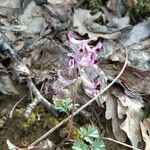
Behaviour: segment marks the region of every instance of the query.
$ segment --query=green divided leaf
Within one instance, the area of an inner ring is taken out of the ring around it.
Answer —
[[[100,141],[97,140],[93,141],[93,142],[91,146],[91,150],[105,150],[105,146],[103,141]]]
[[[59,112],[66,112],[67,113],[71,111],[69,110],[71,110],[73,106],[72,101],[72,99],[68,98],[64,99],[62,99],[58,100],[55,104],[55,108],[59,110],[61,111]]]
[[[94,126],[88,126],[87,128],[81,127],[79,131],[79,132],[81,136],[85,141],[90,143],[91,145],[93,142],[94,138],[99,138],[99,133],[96,127]]]
[[[80,141],[75,141],[72,147],[73,150],[88,150],[88,146],[84,143]]]

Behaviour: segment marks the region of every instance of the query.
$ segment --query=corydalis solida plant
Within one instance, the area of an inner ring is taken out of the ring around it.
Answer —
[[[91,42],[92,44],[92,41],[96,41],[96,39],[90,39],[82,40],[78,40],[73,37],[73,32],[69,32],[68,35],[68,45],[71,49],[72,47],[73,52],[68,54],[69,58],[70,57],[68,62],[69,74],[70,74],[74,71],[72,70],[78,69],[80,78],[83,83],[86,87],[88,91],[91,91],[92,95],[95,95],[100,89],[100,84],[98,80],[92,82],[86,79],[82,72],[84,72],[84,68],[87,67],[91,67],[91,66],[96,68],[97,67],[98,58],[98,54],[100,50],[102,47],[102,43],[98,42],[97,43],[95,46],[90,45]]]
[[[91,42],[97,39],[78,40],[77,41],[74,37],[73,39],[73,34],[74,33],[70,32],[68,34],[68,43],[69,47],[71,47],[73,51],[73,53],[69,53],[68,55],[70,58],[68,64],[69,68],[69,72],[70,74],[73,70],[74,69],[79,69],[83,67],[93,66],[93,65],[97,63],[97,59],[98,53],[102,46],[102,45],[99,41],[96,46],[92,47],[88,44]]]

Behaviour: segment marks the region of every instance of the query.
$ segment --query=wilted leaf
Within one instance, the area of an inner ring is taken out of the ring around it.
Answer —
[[[126,67],[126,69],[123,74],[120,78],[117,83],[123,88],[126,94],[126,95],[130,96],[130,97],[134,95],[134,97],[138,97],[139,93],[141,93],[145,95],[149,95],[150,93],[150,72],[143,72],[136,69],[130,67]],[[122,66],[118,64],[115,68],[113,64],[103,64],[105,65],[101,65],[101,67],[105,73],[108,78],[109,79],[111,80],[115,78],[115,77],[119,72],[120,71]]]
[[[142,41],[150,36],[150,22],[149,20],[144,22],[143,22],[136,25],[135,25],[131,31],[131,32],[128,33],[127,36],[124,37],[121,41],[124,46],[128,46],[138,43]]]
[[[120,118],[119,120],[117,109],[117,99],[112,95],[108,93],[107,92],[106,107],[106,111],[105,115],[106,119],[109,119],[107,120],[111,119],[112,125],[113,133],[116,139],[122,142],[125,142],[126,140],[126,136],[125,132],[120,129],[120,125],[122,121],[121,120]]]
[[[4,0],[6,1],[0,0],[0,15],[8,17],[12,15],[13,17],[14,14],[18,14],[20,5],[20,0]]]
[[[17,31],[15,32],[24,31],[27,27],[24,25],[8,25],[6,26],[0,26],[0,29],[10,31]]]
[[[120,128],[126,132],[128,137],[129,138],[131,142],[134,147],[137,147],[139,142],[141,141],[140,126],[140,121],[142,120],[143,114],[142,108],[143,106],[143,101],[140,99],[131,98],[122,93],[120,92],[122,91],[114,90],[116,91],[112,91],[112,92],[118,99],[121,103],[123,107],[123,109],[117,109],[122,111],[117,112],[122,114],[118,115],[122,118],[123,114],[126,115],[126,119],[121,123]]]
[[[131,25],[129,25],[129,19],[130,21],[129,17],[125,16],[127,17],[117,18],[115,18],[110,21],[107,25],[107,27],[112,27],[112,28],[120,30],[123,29],[131,27]]]
[[[5,69],[3,65],[2,67],[2,64],[0,64],[1,70],[2,68],[4,72],[5,70],[6,72],[1,74],[0,77],[0,91],[4,94],[11,95],[18,94],[18,92],[13,85],[12,81],[9,76],[8,74],[7,76],[7,72]]]
[[[39,145],[29,147],[29,149],[34,150],[55,150],[56,149],[56,145],[51,141],[48,139],[47,139],[43,141],[38,144]],[[33,148],[32,149],[32,147],[33,147]]]
[[[85,35],[84,34],[88,33],[89,37],[92,38],[96,38],[101,37],[107,39],[118,39],[120,37],[121,33],[119,32],[114,33],[110,34],[106,34],[96,33],[88,31],[88,30],[86,25],[93,22],[100,17],[101,13],[100,12],[94,15],[89,14],[92,12],[88,10],[78,9],[77,9],[74,11],[73,18],[73,24],[74,30],[81,34],[81,35]]]
[[[146,144],[145,149],[145,150],[149,150],[150,148],[150,118],[146,119],[145,118],[143,122],[140,122],[140,125],[143,139]]]
[[[42,16],[42,11],[44,11],[40,8],[42,7],[37,6],[35,2],[33,1],[31,1],[27,6],[24,11],[22,15],[19,17],[19,21],[24,25],[22,26],[26,26],[26,30],[23,31],[27,33],[29,34],[32,34],[39,33],[45,29],[47,25],[45,21]]]

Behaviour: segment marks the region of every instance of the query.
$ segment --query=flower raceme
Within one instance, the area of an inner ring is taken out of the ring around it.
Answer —
[[[69,32],[68,35],[68,44],[71,49],[72,47],[73,52],[68,54],[68,55],[70,58],[68,64],[69,70],[69,74],[71,74],[74,69],[78,69],[80,77],[77,79],[81,79],[82,82],[86,89],[86,91],[92,95],[96,95],[97,91],[101,90],[100,89],[100,84],[99,80],[93,81],[93,82],[88,79],[84,70],[85,67],[93,67],[98,68],[97,64],[98,54],[102,46],[102,43],[99,42],[95,45],[97,46],[92,46],[89,44],[93,41],[96,41],[96,39],[90,39],[82,40],[78,40],[73,37],[73,33],[71,32]]]
[[[77,40],[73,37],[73,33],[71,32],[69,32],[68,35],[68,43],[69,47],[71,47],[73,51],[73,53],[69,53],[68,55],[70,58],[68,63],[69,69],[69,73],[70,75],[74,68],[75,69],[79,69],[83,67],[93,66],[93,65],[97,63],[98,52],[99,52],[102,46],[102,43],[98,42],[96,46],[93,47],[88,44],[92,41],[94,41],[97,39],[78,40]]]

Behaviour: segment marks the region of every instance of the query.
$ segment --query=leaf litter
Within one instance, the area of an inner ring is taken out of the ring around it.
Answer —
[[[58,98],[74,97],[73,90],[77,95],[76,103],[80,104],[75,109],[84,104],[96,95],[98,91],[105,88],[117,75],[121,69],[122,65],[125,61],[125,55],[124,46],[128,51],[128,63],[126,68],[121,77],[117,80],[115,84],[102,95],[98,99],[95,104],[91,104],[85,111],[89,111],[90,107],[95,107],[97,113],[103,110],[103,119],[98,114],[99,120],[97,121],[102,122],[105,130],[107,120],[110,120],[109,124],[112,126],[112,131],[114,138],[120,142],[126,143],[130,142],[133,147],[148,150],[150,146],[149,135],[149,116],[144,119],[145,108],[144,103],[149,101],[150,89],[150,36],[150,23],[149,19],[140,20],[136,25],[132,23],[134,15],[130,9],[140,4],[140,0],[136,1],[114,0],[103,3],[103,1],[99,2],[99,10],[95,11],[84,8],[77,8],[79,1],[63,0],[56,1],[50,0],[45,1],[41,0],[33,0],[29,1],[25,0],[19,1],[15,0],[11,1],[8,0],[0,2],[0,32],[6,36],[8,44],[15,49],[19,57],[19,61],[24,65],[17,64],[18,58],[13,56],[15,54],[6,52],[2,36],[0,36],[1,62],[0,90],[2,94],[2,100],[4,94],[9,99],[12,94],[16,102],[20,96],[22,92],[16,87],[16,83],[19,82],[29,88],[28,100],[18,106],[21,111],[22,106],[26,110],[27,103],[31,103],[32,99],[31,111],[44,115],[51,113],[44,107],[44,103],[40,103],[46,110],[36,110],[36,102],[34,101],[37,97],[35,90],[41,93],[42,99],[46,98],[49,101],[48,104],[55,104]],[[33,142],[40,136],[48,130],[44,129],[41,130],[42,124],[40,124],[37,133],[33,138],[26,139],[25,137],[20,141],[19,137],[23,131],[20,129],[15,134],[15,127],[9,119],[5,117],[6,121],[1,129],[0,134],[6,136],[1,141],[2,149],[7,149],[6,140],[9,145],[9,148],[13,146],[19,149],[18,147],[29,147],[27,149],[36,149],[36,146],[30,147],[31,141]],[[80,41],[89,40],[89,49],[92,49],[98,41],[102,43],[102,47],[98,53],[92,52],[90,59],[93,60],[91,67],[85,67],[85,62],[89,65],[89,58],[85,59],[90,52],[85,53],[81,61],[78,57],[81,67],[74,68],[70,56],[76,60],[77,55],[71,50],[78,48],[74,45],[70,46],[67,41],[68,39],[67,35],[69,31],[73,31],[73,37]],[[44,149],[45,146],[49,148],[49,143],[54,142],[51,146],[60,149],[55,144],[62,145],[58,141],[51,138],[49,142],[37,145],[37,149]],[[68,75],[68,61],[75,71],[74,74]],[[75,126],[80,127],[80,116],[76,116],[79,118],[74,120]],[[30,77],[35,85],[35,89],[30,87],[28,77]],[[8,127],[11,126],[10,130],[13,133],[14,139],[9,135]],[[96,68],[92,66],[95,59],[98,61]],[[97,122],[93,118],[87,122],[93,122],[98,126]],[[36,130],[30,127],[26,133]],[[79,81],[78,90],[75,86],[76,81]],[[6,106],[0,108],[1,112],[8,107]],[[107,137],[107,130],[101,132]],[[4,119],[4,114],[1,113],[0,118]],[[106,149],[110,149],[107,145],[107,141],[105,141]],[[60,138],[58,134],[55,134],[55,138]],[[33,127],[38,128],[38,122]],[[57,114],[63,116],[62,111]],[[17,145],[10,144],[9,140]],[[22,91],[28,92],[23,87]],[[120,149],[116,146],[114,149]],[[72,88],[72,92],[68,91]],[[44,120],[40,121],[44,124]]]

